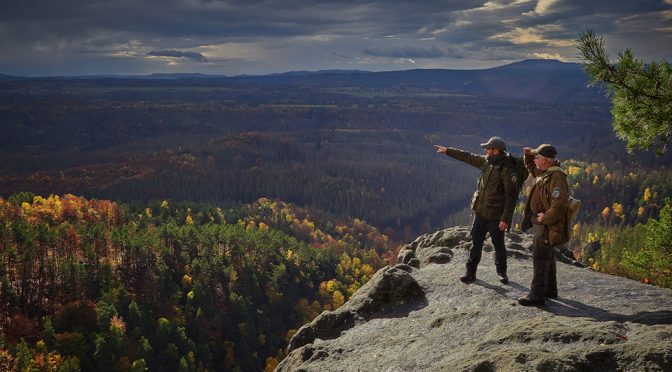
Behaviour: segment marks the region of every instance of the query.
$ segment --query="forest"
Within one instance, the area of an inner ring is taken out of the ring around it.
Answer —
[[[297,329],[323,311],[339,307],[381,267],[395,262],[399,247],[421,235],[444,227],[470,224],[469,203],[479,170],[435,153],[434,144],[458,147],[480,154],[479,144],[495,134],[505,138],[510,153],[520,157],[523,147],[551,143],[557,147],[574,196],[582,200],[569,246],[577,259],[594,269],[665,287],[672,287],[672,202],[672,155],[628,150],[610,126],[609,103],[598,88],[588,88],[581,66],[556,62],[528,61],[494,69],[475,71],[424,70],[378,73],[354,72],[295,74],[249,77],[185,77],[0,79],[0,258],[0,370],[76,371],[81,370],[139,371],[272,370],[283,357],[288,340]],[[527,181],[514,218],[517,223],[532,180]]]
[[[547,142],[558,146],[561,158],[631,167],[638,173],[666,168],[670,162],[669,154],[659,158],[647,153],[628,154],[623,143],[613,136],[609,122],[608,103],[598,90],[585,87],[586,79],[578,65],[537,62],[481,71],[481,81],[473,72],[447,71],[412,71],[392,73],[354,73],[199,79],[28,79],[0,82],[0,133],[5,140],[0,151],[0,196],[26,191],[42,195],[66,193],[125,202],[171,199],[227,205],[253,202],[262,196],[368,221],[394,240],[408,241],[423,233],[448,225],[469,223],[468,205],[477,171],[435,154],[433,145],[439,143],[481,153],[478,144],[493,135],[505,137],[511,153],[520,156],[522,147]],[[520,98],[497,95],[508,89],[515,90]]]
[[[375,228],[359,220],[344,220],[314,215],[296,206],[268,199],[226,210],[208,205],[163,200],[146,204],[126,205],[104,200],[87,199],[69,194],[43,196],[22,193],[0,200],[0,332],[0,370],[74,371],[81,370],[124,371],[164,370],[177,371],[233,370],[272,370],[283,357],[289,339],[297,329],[323,311],[338,308],[380,268],[393,260],[399,247]]]

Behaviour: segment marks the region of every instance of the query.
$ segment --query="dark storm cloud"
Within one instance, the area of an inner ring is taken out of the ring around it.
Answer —
[[[540,14],[533,12],[528,13],[520,19],[519,25],[529,27],[541,24],[548,24],[557,23],[565,25],[566,32],[564,36],[572,37],[577,31],[576,27],[586,28],[586,26],[592,24],[601,28],[605,32],[611,31],[617,28],[619,23],[622,19],[637,15],[646,17],[650,22],[667,22],[670,27],[670,17],[666,20],[661,16],[663,12],[672,10],[672,3],[660,0],[623,1],[601,0],[586,1],[582,0],[561,0],[552,3],[547,12]]]
[[[336,32],[345,35],[381,37],[391,34],[415,33],[426,24],[442,20],[452,12],[466,10],[480,5],[482,1],[461,1],[452,3],[430,1],[419,3],[404,1],[309,1],[305,0],[263,1],[140,0],[136,1],[122,0],[109,1],[95,0],[67,0],[56,2],[45,0],[14,1],[0,15],[0,19],[7,28],[14,31],[24,30],[25,40],[39,41],[47,33],[64,40],[79,39],[87,35],[104,32],[127,33],[143,38],[156,37],[201,37],[215,40],[250,37],[265,37],[276,38]]]
[[[131,66],[134,60],[143,68],[188,68],[189,64],[164,65],[169,58],[200,62],[200,68],[221,68],[216,73],[277,72],[295,69],[359,68],[392,69],[403,59],[418,59],[407,63],[432,63],[431,67],[456,67],[473,66],[473,61],[508,61],[538,56],[571,59],[576,57],[574,41],[580,31],[591,28],[605,36],[609,44],[619,47],[633,43],[645,50],[643,57],[669,54],[664,46],[671,44],[672,0],[613,1],[609,0],[468,0],[464,1],[352,0],[97,0],[24,0],[7,2],[0,13],[0,48],[6,54],[0,61],[0,72],[19,71],[25,66],[32,66],[53,56],[77,66],[78,61],[109,61],[98,65],[107,69],[123,59],[123,66]]]
[[[183,58],[191,60],[197,62],[207,62],[207,60],[202,54],[194,52],[187,52],[176,50],[165,50],[161,51],[152,51],[146,54],[151,56],[162,57]]]

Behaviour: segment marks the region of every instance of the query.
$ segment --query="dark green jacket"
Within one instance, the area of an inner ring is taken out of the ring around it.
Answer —
[[[478,180],[477,189],[472,199],[472,209],[480,216],[486,219],[503,221],[510,225],[518,198],[519,192],[518,183],[514,169],[508,162],[508,154],[499,162],[494,164],[490,164],[484,155],[479,155],[455,148],[447,148],[446,154],[456,159],[481,169],[481,175]]]

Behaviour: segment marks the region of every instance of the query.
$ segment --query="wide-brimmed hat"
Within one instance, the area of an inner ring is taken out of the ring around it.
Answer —
[[[537,154],[547,158],[555,158],[557,154],[557,151],[555,147],[549,144],[542,144],[537,147],[537,148],[530,151],[532,154],[537,155]]]
[[[498,149],[501,151],[506,151],[506,145],[504,141],[500,137],[494,136],[489,139],[488,142],[479,145],[483,148]]]

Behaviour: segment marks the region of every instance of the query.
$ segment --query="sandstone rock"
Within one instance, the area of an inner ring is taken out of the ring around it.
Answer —
[[[529,254],[530,238],[520,234],[507,234],[510,284],[499,283],[491,254],[483,254],[477,281],[469,286],[458,281],[469,253],[468,227],[448,229],[421,237],[406,247],[408,262],[416,258],[420,268],[412,270],[406,265],[382,269],[342,307],[334,312],[324,313],[302,329],[292,340],[291,351],[278,367],[278,371],[365,371],[374,370],[397,371],[547,371],[659,371],[672,370],[672,291],[558,262],[559,300],[549,300],[545,306],[528,308],[519,306],[515,299],[527,293],[532,274],[532,263]],[[443,254],[449,255],[450,259],[440,264],[431,262]]]
[[[423,267],[430,263],[446,263],[450,261],[453,255],[451,247],[456,247],[460,248],[466,245],[471,246],[470,239],[470,229],[463,227],[443,230],[434,233],[421,236],[411,243],[402,248],[398,256],[398,262],[408,264],[414,267]]]
[[[316,339],[331,339],[339,336],[341,332],[378,315],[383,315],[386,311],[395,310],[399,307],[409,302],[415,302],[423,297],[422,289],[410,273],[411,267],[402,263],[394,267],[387,267],[380,270],[363,286],[359,289],[345,305],[334,311],[323,312],[310,323],[300,328],[289,342],[288,352],[312,342]]]
[[[564,263],[572,265],[579,267],[585,267],[585,265],[575,259],[574,255],[570,248],[566,244],[559,246],[555,247],[555,259]]]

